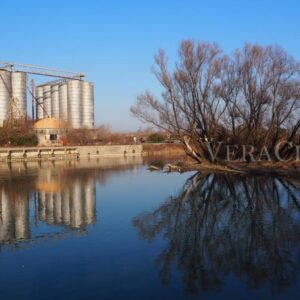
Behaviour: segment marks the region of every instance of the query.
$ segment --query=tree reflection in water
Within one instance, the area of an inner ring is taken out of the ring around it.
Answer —
[[[168,283],[174,264],[183,275],[182,280],[188,293],[195,294],[201,291],[221,289],[227,277],[231,272],[247,283],[248,287],[257,288],[266,283],[270,284],[273,289],[284,289],[294,283],[300,268],[300,190],[296,181],[282,179],[278,178],[231,176],[217,174],[205,175],[197,174],[189,178],[177,197],[171,197],[159,207],[152,212],[138,216],[133,220],[133,224],[137,227],[141,236],[147,240],[152,240],[160,234],[167,240],[167,246],[156,259],[162,281]]]

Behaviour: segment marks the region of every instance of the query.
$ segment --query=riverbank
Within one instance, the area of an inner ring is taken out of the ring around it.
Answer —
[[[6,148],[4,147],[0,148],[0,161],[21,161],[44,160],[76,159],[80,157],[113,157],[151,155],[164,155],[168,156],[181,155],[185,155],[185,152],[183,148],[180,144],[134,144],[130,145],[102,145],[80,146],[52,147],[12,147]]]
[[[181,156],[186,155],[186,153],[182,144],[176,143],[173,144],[169,143],[144,143],[146,144],[142,144],[143,148],[143,154],[146,155],[172,155]]]
[[[99,157],[114,156],[118,157],[123,156],[129,156],[142,155],[143,149],[141,145],[102,145],[100,146],[77,146],[55,147],[20,147],[0,148],[0,161],[21,161],[44,160],[52,160],[77,159],[80,157]]]
[[[300,162],[295,161],[279,162],[254,162],[250,163],[234,162],[219,164],[206,163],[198,164],[192,159],[187,156],[181,144],[168,144],[162,143],[127,145],[106,145],[84,146],[52,147],[22,147],[0,148],[0,162],[16,162],[45,161],[75,160],[87,158],[101,158],[110,157],[115,159],[125,157],[157,157],[157,164],[160,166],[156,169],[162,169],[160,157],[171,157],[173,162],[166,167],[166,170],[182,172],[189,171],[198,171],[204,173],[230,173],[250,175],[262,175],[295,177],[300,176]],[[153,168],[150,167],[151,170],[155,170],[155,163]]]

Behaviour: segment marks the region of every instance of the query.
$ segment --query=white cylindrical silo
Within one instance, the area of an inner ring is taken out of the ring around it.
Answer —
[[[42,119],[44,118],[43,105],[43,88],[42,86],[38,86],[36,89],[36,119]]]
[[[48,84],[43,86],[43,94],[44,112],[44,118],[52,117],[51,116],[51,85]]]
[[[25,118],[27,114],[27,74],[22,72],[11,72],[12,92],[12,98],[11,102],[12,108],[12,115],[13,119],[16,119]]]
[[[62,83],[59,87],[59,114],[60,118],[66,122],[68,122],[68,88],[66,83]]]
[[[0,71],[0,126],[2,127],[5,120],[7,120],[9,116],[10,110],[11,87],[11,76],[9,71],[2,69]]]
[[[67,84],[68,86],[68,101],[69,123],[72,128],[77,129],[81,128],[82,126],[82,81],[78,80],[69,80]]]
[[[59,118],[59,85],[57,84],[55,84],[51,86],[51,117]]]
[[[82,106],[83,104],[82,111],[82,127],[86,128],[91,129],[94,127],[94,87],[93,83],[84,81],[82,83]]]

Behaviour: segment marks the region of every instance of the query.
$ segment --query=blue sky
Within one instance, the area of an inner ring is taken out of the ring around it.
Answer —
[[[73,71],[80,71],[87,74],[87,79],[95,82],[95,106],[96,124],[109,123],[114,130],[135,130],[143,125],[130,116],[129,108],[135,101],[136,95],[147,88],[159,93],[159,87],[150,71],[153,61],[153,57],[159,48],[164,48],[172,60],[176,57],[179,42],[183,39],[190,38],[196,40],[217,42],[226,52],[230,52],[246,43],[279,44],[295,57],[300,60],[300,0],[294,0],[238,0],[210,0],[159,0],[95,1],[90,0],[80,1],[71,0],[67,1],[62,0],[26,1],[0,0],[1,25],[0,60],[40,65]]]

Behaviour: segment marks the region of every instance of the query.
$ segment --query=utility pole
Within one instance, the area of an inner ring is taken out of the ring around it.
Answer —
[[[35,108],[34,110],[35,106],[35,83],[33,78],[31,81],[31,87],[32,103],[32,119],[34,122],[35,118]]]

